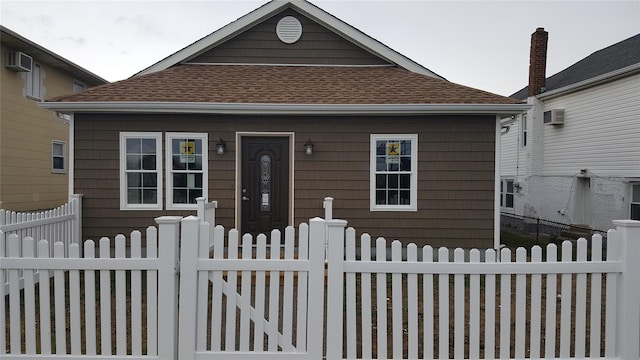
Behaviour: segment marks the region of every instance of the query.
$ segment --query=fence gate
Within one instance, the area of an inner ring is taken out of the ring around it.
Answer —
[[[326,230],[322,220],[311,220],[310,225],[302,224],[296,237],[295,228],[289,227],[285,230],[283,242],[279,230],[272,231],[270,240],[263,234],[254,239],[249,233],[240,239],[237,230],[230,230],[225,241],[224,227],[218,226],[212,231],[210,225],[194,217],[182,220],[181,239],[179,305],[179,359],[246,359],[285,359],[322,358],[323,335],[324,247]]]

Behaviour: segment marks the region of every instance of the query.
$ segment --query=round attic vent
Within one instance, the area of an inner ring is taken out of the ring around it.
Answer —
[[[299,40],[302,34],[302,25],[299,20],[292,16],[284,16],[278,23],[276,27],[276,33],[278,37],[281,41],[285,43],[290,44],[294,43]]]

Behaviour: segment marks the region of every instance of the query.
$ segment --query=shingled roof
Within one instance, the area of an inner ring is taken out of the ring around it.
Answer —
[[[397,67],[346,67],[324,66],[271,66],[249,65],[181,65],[158,72],[140,76],[98,87],[76,94],[50,99],[51,102],[166,102],[260,104],[516,104],[520,101],[416,73]]]
[[[550,77],[546,78],[545,92],[547,92],[558,89],[600,76],[640,63],[640,34],[634,36],[605,48],[597,51],[558,73]],[[523,100],[527,98],[528,92],[528,86],[510,96],[514,98]]]

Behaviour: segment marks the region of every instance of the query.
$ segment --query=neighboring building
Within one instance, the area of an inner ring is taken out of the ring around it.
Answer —
[[[494,247],[498,238],[496,139],[500,130],[500,118],[525,111],[529,106],[512,99],[451,83],[306,1],[272,1],[126,80],[73,95],[54,98],[42,105],[46,108],[71,114],[74,140],[75,164],[72,181],[75,192],[83,194],[84,236],[96,238],[150,225],[158,215],[195,213],[195,199],[201,195],[218,202],[217,223],[254,234],[299,223],[323,214],[322,201],[325,196],[334,196],[334,217],[348,219],[350,226],[372,235],[439,246]]]
[[[585,225],[597,230],[613,228],[612,219],[640,219],[640,34],[598,51],[551,77],[545,79],[547,33],[540,27],[532,36],[529,86],[513,95],[517,99],[526,99],[533,107],[525,113],[511,119],[504,119],[503,124],[511,128],[502,138],[501,153],[502,212],[574,225]]]
[[[68,121],[47,110],[40,108],[37,104],[44,99],[80,91],[86,88],[107,83],[107,81],[40,46],[4,27],[0,26],[1,53],[0,130],[0,208],[17,211],[44,209],[56,207],[68,201],[69,134]]]

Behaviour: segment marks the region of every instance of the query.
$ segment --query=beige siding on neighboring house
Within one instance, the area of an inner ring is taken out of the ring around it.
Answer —
[[[295,137],[294,159],[294,225],[323,214],[322,201],[325,196],[334,196],[334,217],[347,219],[350,226],[372,235],[436,246],[493,247],[494,159],[495,117],[445,116],[403,117],[402,127],[398,126],[397,119],[388,117],[294,117],[186,115],[75,114],[76,158],[75,192],[84,194],[84,236],[95,239],[152,225],[154,217],[169,214],[185,215],[194,212],[166,211],[119,211],[119,135],[120,131],[209,132],[209,199],[218,201],[217,218],[219,223],[229,228],[235,226],[236,186],[236,132],[293,132]],[[370,134],[418,134],[418,212],[369,211],[369,166]],[[215,143],[221,138],[226,141],[227,153],[223,156],[215,154]],[[313,156],[304,156],[304,144],[309,138],[315,143]]]
[[[12,71],[1,65],[1,74],[0,151],[0,208],[15,210],[30,210],[52,208],[65,203],[68,197],[68,173],[53,173],[52,168],[52,140],[64,141],[66,145],[65,157],[68,161],[68,125],[58,119],[52,111],[39,108],[36,103],[39,101],[25,97],[25,83],[26,73]],[[42,97],[47,98],[72,92],[73,79],[64,73],[42,63]],[[6,57],[7,47],[2,48],[2,65]],[[37,57],[34,62],[38,62]]]
[[[640,73],[632,76],[582,91],[545,101],[544,110],[564,109],[565,123],[560,126],[546,125],[544,131],[544,174],[548,176],[563,175],[575,175],[582,169],[587,169],[593,174],[599,176],[611,176],[640,177],[640,120],[638,116],[640,112]]]

